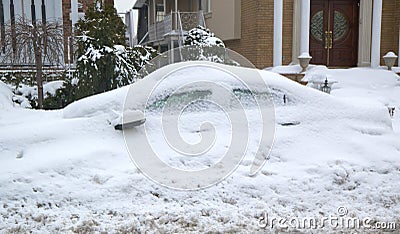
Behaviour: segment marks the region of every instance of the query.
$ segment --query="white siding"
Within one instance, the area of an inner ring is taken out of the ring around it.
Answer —
[[[61,20],[62,18],[62,0],[45,0],[46,6],[46,10],[47,18],[50,19],[57,19]]]
[[[62,0],[45,0],[46,8],[46,13],[47,19],[52,20],[57,19],[62,21]],[[16,18],[24,16],[25,20],[32,20],[31,7],[31,0],[14,0],[14,10]],[[3,0],[5,22],[10,22],[10,0]],[[41,8],[42,0],[35,0],[36,20],[42,20],[42,12]]]
[[[8,0],[3,0],[4,17],[5,23],[8,23],[10,19],[10,1]]]

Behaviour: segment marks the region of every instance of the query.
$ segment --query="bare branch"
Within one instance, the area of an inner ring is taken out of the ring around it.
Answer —
[[[41,53],[42,61],[43,65],[58,66],[64,66],[63,56],[64,52],[63,47],[63,28],[60,20],[47,20],[44,24],[41,20],[36,21],[36,26],[20,17],[15,19],[15,23],[13,25],[9,21],[4,28],[5,35],[1,45],[4,49],[0,55],[0,63],[3,65],[11,65],[15,66],[22,65],[36,66],[35,54]]]
[[[20,17],[4,26],[4,35],[2,35],[2,54],[0,54],[0,59],[1,65],[22,66],[28,65],[36,67],[36,80],[38,88],[38,107],[42,109],[43,103],[43,83],[42,79],[43,73],[43,66],[48,65],[55,66],[64,65],[63,60],[63,37],[62,24],[58,20],[42,22],[38,20],[32,23]]]

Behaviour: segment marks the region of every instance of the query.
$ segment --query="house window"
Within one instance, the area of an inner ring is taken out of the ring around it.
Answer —
[[[211,7],[210,4],[211,6],[210,0],[200,0],[201,4],[200,10],[201,10],[206,13],[210,12],[211,11]]]
[[[156,11],[156,21],[158,22],[163,21],[165,16],[164,5],[162,4],[157,4]]]

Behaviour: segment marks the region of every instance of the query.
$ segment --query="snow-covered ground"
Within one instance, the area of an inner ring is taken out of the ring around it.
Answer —
[[[268,162],[256,176],[250,177],[248,173],[252,161],[246,158],[237,171],[216,186],[198,191],[186,192],[168,189],[153,182],[140,173],[131,161],[121,132],[115,130],[109,123],[116,117],[114,113],[121,111],[127,87],[79,101],[62,110],[54,111],[37,111],[13,107],[11,100],[13,94],[0,82],[0,232],[32,232],[36,233],[57,232],[143,232],[147,230],[155,232],[219,232],[286,231],[276,226],[263,228],[259,226],[260,217],[267,213],[269,218],[316,218],[338,216],[338,207],[347,208],[346,217],[369,218],[375,222],[397,222],[397,231],[400,230],[400,114],[396,113],[393,119],[389,117],[387,105],[400,109],[400,83],[394,73],[381,70],[360,69],[334,70],[317,67],[308,74],[324,74],[339,82],[333,85],[332,95],[325,94],[309,87],[302,86],[278,75],[267,71],[259,71],[270,88],[275,102],[276,128],[274,145]],[[299,230],[305,232],[349,231],[353,229],[334,229],[325,224],[325,229]],[[283,94],[287,99],[287,103],[283,104]],[[153,125],[151,117],[146,124]],[[188,70],[188,77],[195,75]],[[160,130],[153,128],[155,135]],[[257,126],[249,126],[254,130]]]

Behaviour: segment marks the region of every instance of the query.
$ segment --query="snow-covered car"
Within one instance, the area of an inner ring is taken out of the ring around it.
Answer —
[[[333,158],[318,155],[344,148],[346,152],[359,151],[357,144],[352,144],[353,140],[343,140],[343,134],[370,141],[369,136],[388,134],[392,131],[391,121],[386,108],[378,103],[369,103],[365,105],[349,102],[299,84],[272,72],[223,65],[206,62],[186,62],[172,65],[162,68],[129,87],[110,92],[97,97],[91,97],[71,105],[64,110],[64,116],[68,118],[76,116],[94,116],[103,113],[105,118],[114,119],[116,113],[139,110],[145,113],[146,122],[143,131],[138,128],[137,133],[146,133],[152,147],[164,161],[176,167],[189,168],[205,168],[219,161],[231,142],[232,131],[228,114],[244,107],[246,119],[240,119],[248,125],[248,145],[245,158],[246,164],[250,168],[260,146],[260,139],[266,124],[274,135],[265,148],[264,157],[269,155],[269,148],[274,140],[274,149],[285,152],[284,157],[296,160],[301,164],[312,164],[316,157],[329,161]],[[165,138],[164,126],[172,126],[178,129],[182,138],[192,144],[200,141],[202,132],[215,131],[216,135],[212,150],[204,158],[184,158]],[[260,118],[260,110],[268,110],[270,116],[266,119]],[[202,129],[202,123],[206,122],[212,125]],[[292,147],[286,148],[286,142],[290,142]],[[310,149],[318,153],[309,155]],[[310,156],[297,158],[297,154]],[[372,147],[367,153],[377,151]],[[271,123],[275,131],[271,130]],[[179,115],[179,121],[175,120]]]

